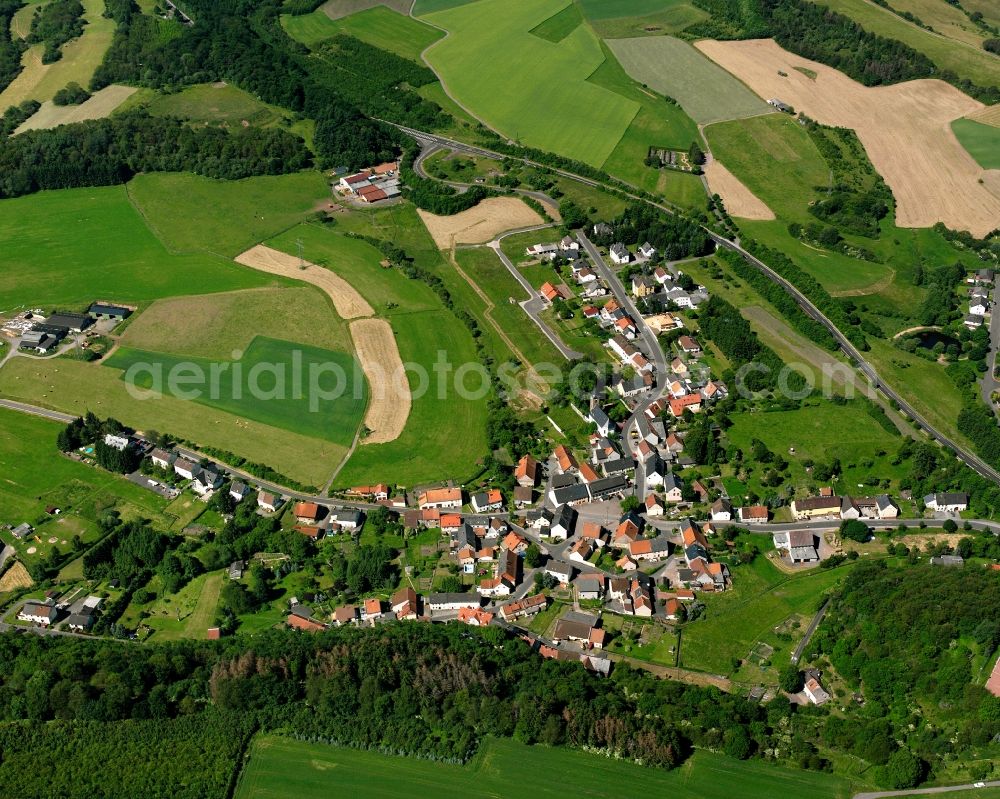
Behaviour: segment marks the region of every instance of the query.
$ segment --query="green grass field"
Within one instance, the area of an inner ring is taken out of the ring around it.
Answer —
[[[567,6],[567,0],[523,0],[513,5],[503,0],[484,0],[429,15],[427,19],[452,33],[429,50],[425,57],[457,99],[501,132],[521,142],[600,166],[607,160],[639,110],[639,104],[586,80],[604,61],[600,43],[587,26],[579,26],[557,45],[528,32]]]
[[[583,17],[577,5],[572,3],[532,29],[529,33],[554,43],[560,42],[583,23]]]
[[[759,439],[774,453],[789,462],[791,479],[786,484],[806,492],[818,486],[806,469],[805,462],[828,463],[836,457],[841,461],[842,469],[834,484],[835,490],[850,493],[876,490],[857,488],[870,478],[889,479],[894,485],[906,471],[891,463],[902,441],[901,437],[885,430],[859,405],[837,405],[825,400],[810,400],[808,405],[794,411],[739,413],[732,416],[733,426],[726,432],[729,440],[749,456],[752,439]],[[761,494],[767,491],[759,482],[759,468],[749,486]]]
[[[101,416],[112,416],[139,430],[153,429],[183,437],[198,444],[233,452],[257,463],[265,464],[303,483],[321,486],[347,452],[345,446],[322,439],[312,430],[306,435],[267,425],[203,404],[198,405],[168,396],[156,400],[138,401],[129,394],[118,370],[67,358],[36,360],[18,357],[11,360],[0,371],[0,396],[79,415],[91,410]]]
[[[941,69],[949,70],[982,86],[1000,85],[1000,59],[973,45],[960,43],[941,35],[924,30],[908,22],[890,11],[863,0],[812,0],[854,20],[867,30],[873,33],[898,40],[927,55]]]
[[[674,98],[695,121],[704,124],[767,113],[771,108],[730,74],[682,40],[667,36],[612,40],[608,44],[629,75],[641,83],[664,95]]]
[[[121,336],[122,346],[177,355],[211,358],[231,358],[233,350],[245,350],[257,335],[346,352],[351,352],[354,346],[346,324],[338,318],[327,296],[312,286],[258,289],[158,300],[134,318]]]
[[[681,664],[686,667],[718,674],[730,674],[733,670],[733,658],[747,658],[755,642],[764,640],[773,646],[781,645],[773,638],[773,629],[794,614],[810,617],[818,610],[824,594],[845,576],[846,568],[810,571],[791,577],[782,573],[763,556],[758,556],[750,566],[736,568],[733,573],[733,588],[725,593],[706,598],[707,609],[704,615],[684,628],[682,639]],[[786,663],[792,648],[787,642],[773,660],[780,668]]]
[[[952,5],[945,0],[898,0],[890,5],[899,13],[911,13],[925,25],[931,27],[938,33],[962,43],[980,48],[985,37],[983,31],[977,27],[961,9]],[[975,9],[969,8],[970,13]]]
[[[952,122],[952,129],[962,145],[983,169],[1000,169],[1000,127],[993,126],[966,119],[959,119]]]
[[[589,20],[600,20],[616,18],[646,16],[661,10],[670,3],[663,0],[579,0],[580,8]]]
[[[171,255],[146,225],[129,200],[124,186],[43,192],[26,197],[0,201],[0,238],[4,243],[4,253],[0,268],[0,312],[19,307],[83,306],[97,299],[143,304],[158,298],[275,285],[289,285],[289,282],[234,264],[228,259],[205,254]]]
[[[699,141],[701,137],[693,120],[678,106],[665,103],[663,99],[638,85],[626,72],[606,44],[601,43],[606,59],[589,77],[587,81],[639,104],[639,110],[617,145],[603,165],[605,170],[649,191],[672,195],[674,200],[680,199],[682,205],[703,205],[705,194],[699,180],[693,176],[646,167],[644,161],[651,145],[687,150],[692,142]],[[694,190],[688,192],[688,185]]]
[[[27,562],[44,555],[52,548],[47,542],[51,536],[65,541],[78,533],[85,542],[94,541],[99,534],[96,522],[100,509],[117,506],[125,519],[142,517],[161,520],[166,501],[121,477],[60,456],[55,443],[61,424],[6,409],[0,409],[0,466],[5,477],[0,483],[0,523],[17,525],[26,521],[36,527],[38,539],[13,543],[21,559]],[[48,517],[44,510],[49,504],[58,507],[63,511],[58,517]],[[25,552],[31,545],[39,551],[33,556]],[[63,553],[69,548],[59,545]]]
[[[381,254],[368,243],[342,235],[351,232],[387,239],[404,248],[417,264],[437,273],[443,266],[442,257],[411,205],[340,216],[336,227],[331,229],[312,224],[300,225],[268,242],[269,246],[295,253],[296,242],[301,239],[306,259],[328,267],[346,279],[366,297],[378,315],[387,319],[394,330],[403,364],[415,363],[430,372],[440,350],[454,367],[476,360],[474,344],[468,331],[450,311],[444,310],[436,294],[423,283],[406,277],[400,270],[380,267]],[[485,429],[486,399],[463,399],[456,396],[449,383],[444,396],[439,398],[436,388],[413,400],[410,416],[402,435],[395,442],[359,446],[335,481],[338,487],[390,479],[406,486],[448,478],[463,479],[471,475],[486,451]],[[411,391],[420,388],[416,374],[409,372]],[[463,436],[455,438],[454,429],[463,429]]]
[[[647,768],[565,748],[528,747],[506,739],[485,741],[479,754],[466,766],[434,763],[336,747],[300,742],[276,736],[260,736],[253,742],[249,761],[239,779],[235,799],[261,799],[278,795],[310,799],[332,796],[363,796],[367,799],[402,799],[422,792],[440,799],[486,799],[496,797],[565,797],[570,793],[595,799],[639,795],[662,795],[677,799],[752,799],[785,795],[803,799],[842,799],[850,795],[850,785],[839,777],[767,765],[757,761],[739,761],[707,752],[697,752],[680,768],[670,771]],[[567,781],[571,775],[581,775],[570,788]]]
[[[189,582],[176,594],[158,597],[141,608],[151,615],[142,621],[154,630],[153,641],[166,641],[182,639],[205,639],[207,629],[211,626],[214,619],[223,582],[223,573],[218,572],[200,575]],[[152,583],[148,587],[155,591],[157,584]],[[134,624],[139,621],[137,616],[129,621]]]
[[[415,61],[420,61],[420,55],[424,50],[443,36],[441,31],[382,5],[335,20],[331,19],[321,8],[308,15],[300,16],[282,16],[281,23],[291,37],[310,47],[333,36],[343,33]]]
[[[220,83],[216,84],[200,84],[189,86],[171,94],[157,94],[145,101],[147,109],[153,116],[171,116],[203,123],[225,123],[231,125],[240,125],[244,120],[256,127],[267,127],[278,124],[283,119],[290,120],[293,115],[281,108],[264,103],[236,86]]]
[[[219,360],[124,348],[118,349],[105,364],[110,369],[121,370],[123,379],[140,389],[170,395],[273,427],[349,447],[361,422],[367,402],[367,389],[361,372],[352,355],[291,342],[256,336],[240,358]],[[167,376],[186,365],[199,376],[188,385],[197,395],[187,400],[187,387],[171,390]],[[216,384],[212,384],[212,368],[229,364],[221,373]],[[343,394],[335,399],[322,398],[318,391]],[[241,365],[241,375],[234,375],[237,365]],[[336,372],[324,372],[328,367]]]
[[[221,181],[185,173],[158,173],[139,175],[128,184],[129,196],[149,225],[168,250],[181,253],[204,252],[232,258],[250,247],[303,221],[319,206],[330,199],[330,190],[326,178],[318,172],[307,171],[288,175],[254,177],[236,181]]]
[[[814,220],[808,212],[808,204],[816,195],[815,188],[829,185],[830,173],[825,161],[804,129],[787,115],[770,114],[763,116],[714,124],[705,129],[705,134],[714,155],[721,161],[756,195],[768,205],[783,222],[796,221],[803,223]]]

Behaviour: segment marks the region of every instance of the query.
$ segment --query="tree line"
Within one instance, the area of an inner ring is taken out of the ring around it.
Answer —
[[[229,132],[216,128],[192,128],[175,119],[156,117],[137,109],[105,119],[87,121],[43,131],[31,131],[0,141],[0,197],[15,197],[41,190],[122,184],[139,172],[185,171],[217,178],[233,180],[256,175],[289,173],[306,168],[311,164],[311,157],[301,138],[281,129],[246,128]]]
[[[32,20],[29,34],[26,40],[28,44],[44,43],[42,64],[50,64],[62,58],[62,45],[82,35],[84,27],[84,8],[80,0],[52,0],[52,2],[37,7]]]

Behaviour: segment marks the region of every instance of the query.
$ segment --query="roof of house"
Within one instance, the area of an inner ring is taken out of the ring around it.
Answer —
[[[300,502],[295,505],[293,513],[297,517],[301,518],[318,519],[321,513],[319,504],[314,503]]]
[[[514,473],[515,479],[527,478],[535,480],[537,476],[538,462],[531,454],[525,454],[518,462]]]
[[[418,500],[420,505],[435,503],[450,502],[461,502],[462,498],[462,492],[460,488],[441,488],[428,490],[419,495]]]
[[[839,497],[833,496],[819,496],[793,500],[797,511],[826,510],[840,510],[841,506],[841,501]]]

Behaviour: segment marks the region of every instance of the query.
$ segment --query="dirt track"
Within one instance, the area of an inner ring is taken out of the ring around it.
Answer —
[[[400,436],[409,416],[411,399],[408,382],[391,327],[386,320],[372,318],[356,320],[349,325],[357,356],[368,379],[371,394],[365,418],[365,426],[373,432],[361,442],[366,444],[391,442]]]
[[[705,166],[705,175],[712,193],[720,195],[729,214],[734,217],[751,220],[769,221],[775,219],[774,212],[720,162],[714,159]]]
[[[479,244],[489,242],[501,233],[518,228],[544,224],[546,220],[517,197],[495,197],[484,200],[472,208],[451,216],[439,216],[419,209],[418,213],[438,247],[443,250],[450,249],[453,244]]]
[[[1000,193],[993,182],[979,183],[985,172],[960,144],[949,127],[952,120],[978,112],[985,106],[940,80],[917,80],[891,86],[867,88],[832,68],[788,53],[772,40],[726,41],[703,40],[695,46],[744,82],[765,99],[777,98],[821,123],[855,129],[872,162],[892,190],[896,200],[896,223],[902,227],[929,227],[940,221],[952,228],[982,236],[1000,225]],[[795,69],[802,66],[818,73],[815,81]]]
[[[320,288],[331,298],[339,316],[350,321],[349,327],[356,354],[368,381],[370,394],[364,425],[372,432],[361,443],[385,443],[397,439],[407,422],[411,406],[411,398],[408,384],[392,329],[385,320],[364,317],[374,317],[374,311],[364,298],[345,280],[330,270],[308,262],[301,269],[298,258],[262,245],[258,245],[236,257],[238,263],[270,273],[308,282]]]
[[[319,287],[331,298],[339,315],[346,320],[374,315],[374,311],[365,299],[345,280],[332,271],[309,262],[304,262],[305,268],[300,267],[299,258],[263,245],[258,245],[235,257],[236,262],[269,273],[307,282]]]

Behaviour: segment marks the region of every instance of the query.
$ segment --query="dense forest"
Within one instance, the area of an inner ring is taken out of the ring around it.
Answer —
[[[22,0],[0,0],[0,91],[6,88],[20,73],[22,69],[21,59],[24,45],[11,32],[11,21],[15,13],[23,4]]]
[[[139,646],[125,642],[9,635],[0,636],[0,720],[31,720],[36,731],[30,739],[8,734],[0,737],[5,764],[23,755],[27,742],[56,741],[47,732],[105,737],[101,730],[120,737],[120,753],[92,742],[58,769],[84,771],[94,780],[107,769],[111,780],[124,780],[135,751],[130,732],[148,741],[159,730],[166,731],[170,747],[178,744],[164,719],[190,720],[187,730],[204,720],[207,738],[228,717],[233,741],[225,750],[231,753],[250,726],[283,730],[307,739],[459,762],[468,759],[486,734],[515,738],[521,742],[594,748],[656,767],[672,768],[683,762],[694,745],[721,750],[741,759],[762,755],[795,710],[783,699],[764,707],[720,691],[661,680],[621,665],[608,680],[592,675],[577,663],[538,659],[524,643],[495,628],[478,631],[459,625],[391,624],[374,630],[340,629],[314,636],[276,631],[245,638]],[[152,781],[164,769],[164,785],[180,778],[168,759],[153,756],[130,779]],[[7,780],[47,779],[36,770],[10,774],[6,767]],[[208,754],[195,760],[218,768]],[[68,787],[65,796],[89,795]],[[25,789],[6,795],[38,795]],[[57,718],[59,726],[37,726]]]
[[[957,750],[986,746],[1000,731],[1000,700],[984,690],[975,662],[984,663],[1000,644],[1000,580],[994,571],[977,566],[949,569],[926,564],[894,569],[882,561],[860,563],[848,576],[810,646],[834,667],[851,689],[863,691],[865,705],[844,717],[830,716],[822,735],[832,747],[854,753],[890,771],[905,765],[916,766],[918,776]],[[889,773],[882,782],[902,788],[900,773]],[[976,547],[971,538],[967,549]]]
[[[302,140],[285,130],[249,128],[230,132],[217,128],[192,128],[175,119],[153,117],[141,111],[132,111],[109,118],[66,125],[48,131],[29,131],[0,143],[0,197],[14,197],[42,190],[124,183],[138,172],[163,171],[186,171],[217,178],[236,179],[257,175],[293,172],[310,166],[311,157]]]
[[[919,78],[936,77],[951,83],[961,90],[987,104],[1000,102],[1000,87],[977,85],[935,65],[926,55],[897,40],[873,34],[846,16],[831,11],[828,7],[805,0],[694,0],[695,4],[712,14],[712,19],[689,28],[691,34],[716,38],[773,38],[783,47],[799,55],[834,67],[866,86],[885,85]]]

